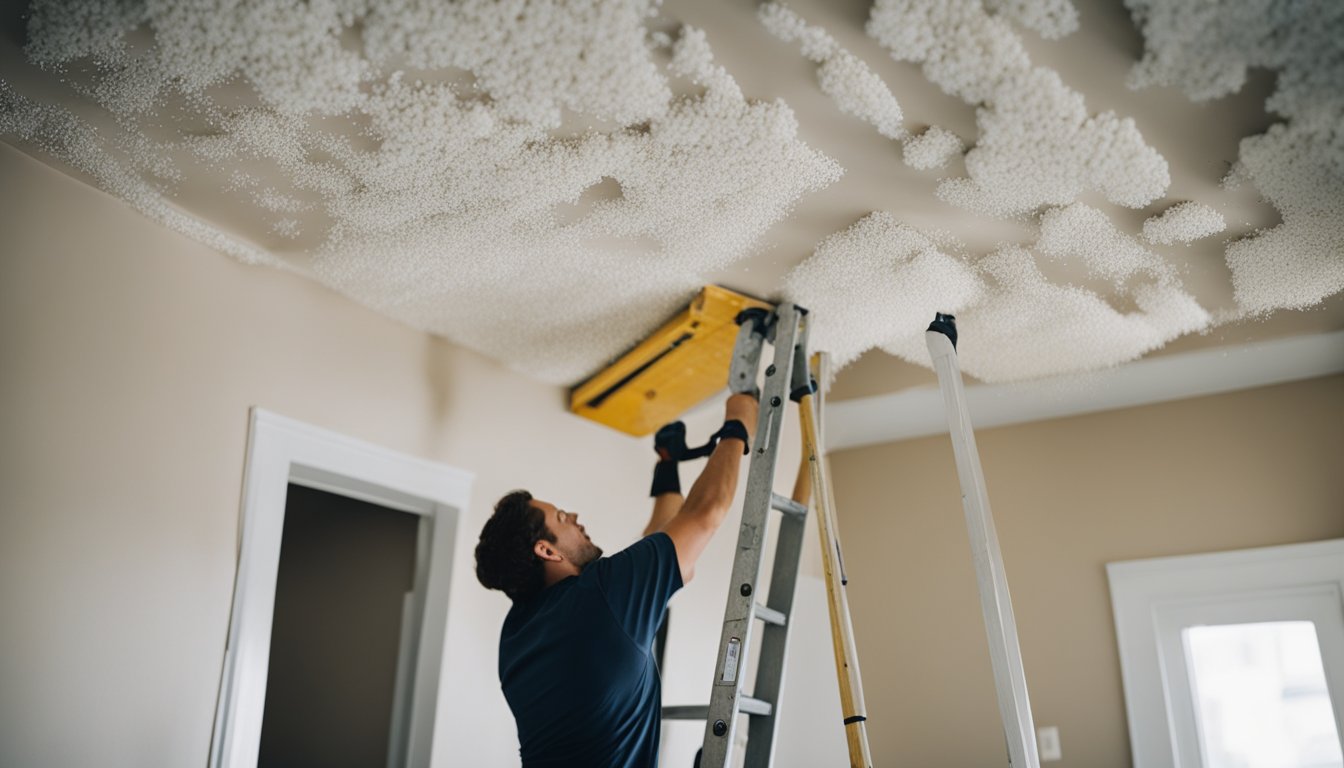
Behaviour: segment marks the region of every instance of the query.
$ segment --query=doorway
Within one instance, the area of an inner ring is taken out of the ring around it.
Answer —
[[[405,696],[408,680],[398,680],[399,656],[415,654],[415,637],[402,638],[403,627],[419,625],[414,581],[419,517],[413,514],[291,483],[288,490],[279,563],[258,768],[354,768],[390,764],[389,749],[394,738],[405,738],[393,716],[405,710],[393,704]]]
[[[389,449],[253,408],[242,496],[238,566],[209,761],[210,768],[256,768],[263,765],[349,765],[427,768],[431,763],[457,523],[471,496],[471,473]],[[338,666],[342,677],[355,673],[369,678],[354,685],[370,695],[343,696],[377,704],[377,714],[343,712],[343,721],[323,720],[338,707],[336,698],[315,702],[299,693],[330,682],[319,679]],[[346,734],[348,718],[367,718],[358,759],[352,754],[331,757]],[[374,540],[398,552],[389,564],[374,564]],[[301,746],[307,757],[293,757]]]

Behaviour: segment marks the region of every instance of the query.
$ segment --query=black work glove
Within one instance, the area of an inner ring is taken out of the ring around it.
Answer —
[[[650,496],[655,497],[668,493],[681,493],[678,464],[687,452],[685,437],[686,430],[683,422],[675,421],[660,428],[655,435],[654,448],[660,458],[654,470]]]
[[[686,442],[686,427],[682,421],[675,421],[660,428],[655,435],[654,446],[660,461],[669,461],[678,462],[683,458],[688,449]]]

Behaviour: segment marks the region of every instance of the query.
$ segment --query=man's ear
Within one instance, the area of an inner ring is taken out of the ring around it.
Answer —
[[[540,558],[548,561],[559,562],[563,561],[563,557],[553,545],[551,541],[539,540],[534,545],[534,553]]]

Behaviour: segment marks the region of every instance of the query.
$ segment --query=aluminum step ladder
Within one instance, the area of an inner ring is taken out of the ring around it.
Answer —
[[[1005,572],[967,406],[956,350],[957,333],[954,316],[938,313],[926,332],[926,340],[944,399],[974,563],[996,687],[997,697],[1007,743],[1008,765],[1012,768],[1039,768],[1039,757],[1021,653]]]
[[[788,401],[799,403],[805,440],[805,455],[820,504],[819,524],[822,530],[823,565],[827,573],[833,635],[852,765],[870,768],[872,759],[867,756],[866,721],[846,601],[837,601],[831,583],[843,599],[843,570],[832,563],[838,554],[829,489],[829,477],[820,448],[815,380],[808,369],[806,310],[786,302],[774,311],[746,310],[737,318],[740,326],[729,375],[729,387],[734,393],[755,392],[763,345],[769,340],[774,348],[773,362],[767,365],[741,520],[709,706],[664,706],[663,719],[704,719],[706,724],[700,768],[729,768],[733,755],[740,714],[749,717],[744,767],[765,768],[772,764],[793,603],[808,511],[805,498],[788,498],[773,492],[779,438]],[[782,512],[767,600],[762,604],[756,592],[763,568],[763,552],[771,510]],[[757,623],[763,627],[754,688],[749,695],[743,689]]]

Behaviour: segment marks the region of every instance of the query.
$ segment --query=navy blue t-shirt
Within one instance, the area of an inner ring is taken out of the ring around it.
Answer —
[[[614,556],[597,559],[578,575],[554,584],[533,599],[515,602],[504,622],[500,640],[499,673],[504,694],[516,720],[524,768],[649,768],[656,765],[661,719],[661,686],[651,647],[670,597],[683,585],[674,543],[661,531],[644,538]]]

